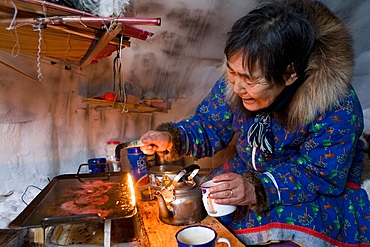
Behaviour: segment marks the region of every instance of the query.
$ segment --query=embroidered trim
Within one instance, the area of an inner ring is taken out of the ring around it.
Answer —
[[[295,236],[294,239],[297,239],[300,233],[304,233],[306,238],[309,237],[314,238],[316,244],[310,245],[311,246],[324,246],[324,244],[328,245],[328,243],[335,246],[348,247],[370,247],[370,243],[363,243],[349,244],[338,241],[331,238],[317,231],[300,226],[283,223],[274,222],[263,226],[243,229],[232,229],[232,232],[238,235],[242,238],[246,238],[250,239],[251,237],[244,236],[247,234],[250,235],[258,234],[260,239],[261,234],[272,236],[274,229],[283,229],[289,231],[289,230],[296,231],[293,235]],[[312,244],[312,240],[311,243]]]
[[[346,187],[356,190],[361,189],[361,186],[353,182],[347,181],[346,183]]]

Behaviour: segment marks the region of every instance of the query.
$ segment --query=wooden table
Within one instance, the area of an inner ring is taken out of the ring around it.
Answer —
[[[140,197],[137,197],[137,206],[144,223],[144,227],[147,233],[150,243],[150,247],[176,247],[177,245],[175,238],[176,232],[187,226],[174,226],[166,224],[160,221],[159,216],[159,208],[156,200],[150,201],[142,201]],[[203,225],[211,227],[218,233],[218,237],[221,238],[221,237],[226,238],[230,241],[232,247],[243,247],[244,245],[226,228],[213,217],[208,216],[200,222],[193,225]],[[227,247],[227,243],[217,243],[215,247]]]

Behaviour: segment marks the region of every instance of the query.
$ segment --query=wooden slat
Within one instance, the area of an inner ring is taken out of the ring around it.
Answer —
[[[41,46],[40,56],[58,59],[80,64],[84,67],[91,63],[97,62],[97,60],[109,56],[118,49],[120,35],[124,35],[122,48],[130,46],[129,38],[145,40],[150,36],[155,35],[153,33],[133,27],[127,24],[122,25],[120,29],[115,29],[115,35],[104,33],[103,21],[108,21],[113,18],[102,18],[85,12],[42,0],[20,0],[6,1],[0,0],[0,50],[15,53],[20,53],[32,55],[37,55],[39,51],[39,45]],[[21,20],[33,20],[36,18],[47,18],[41,20],[48,20],[52,17],[66,16],[66,18],[73,18],[74,23],[64,24],[61,21],[57,26],[50,23],[43,25],[41,43],[39,44],[39,34],[38,30],[34,30],[33,26],[37,26],[34,21],[30,23],[22,23]],[[160,18],[124,18],[120,21],[135,24],[160,25]],[[80,17],[86,19],[87,25],[75,19]],[[17,9],[17,14],[14,23],[12,21]]]
[[[94,109],[97,110],[115,110],[113,109],[120,110],[128,110],[128,112],[137,113],[167,113],[168,111],[167,109],[163,109],[152,107],[146,105],[141,103],[137,103],[137,102],[134,96],[129,95],[127,99],[127,103],[117,102],[110,101],[92,98],[87,98],[82,100],[83,103],[89,103],[95,105]]]
[[[122,29],[122,24],[113,23],[110,27],[99,40],[97,44],[90,50],[85,55],[83,59],[81,60],[80,65],[81,68],[84,68],[91,63],[91,62],[109,43]]]

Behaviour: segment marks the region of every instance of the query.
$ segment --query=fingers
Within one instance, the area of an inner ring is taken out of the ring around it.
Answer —
[[[214,199],[216,203],[220,204],[243,205],[247,205],[252,204],[255,200],[254,186],[249,183],[244,177],[238,174],[234,173],[229,173],[216,176],[211,180],[215,182],[218,181],[218,182],[223,181],[220,185],[214,186],[210,188],[210,197]]]
[[[235,173],[223,173],[225,174],[221,174],[216,176],[212,179],[213,182],[217,182],[230,181],[237,180],[240,175]]]
[[[155,131],[150,130],[150,131],[147,132],[140,138],[144,144],[149,145],[158,141],[160,134]]]
[[[141,146],[140,148],[143,153],[149,155],[151,155],[155,153],[157,148],[155,145],[144,145],[146,146]]]
[[[149,131],[143,135],[140,139],[141,139],[144,145],[144,146],[140,147],[144,154],[153,154],[157,151],[164,151],[168,149],[171,145],[171,138],[169,134],[170,133],[159,131]]]
[[[229,189],[231,190],[226,190],[221,192],[217,192],[212,194],[210,194],[210,197],[215,199],[215,203],[220,204],[239,205],[240,200],[241,202],[240,193],[238,197],[238,195],[236,191],[235,193],[233,189]]]

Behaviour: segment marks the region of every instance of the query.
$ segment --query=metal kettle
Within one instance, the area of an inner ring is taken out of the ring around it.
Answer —
[[[199,169],[199,165],[191,165],[178,173],[173,180],[170,186],[165,187],[155,192],[159,207],[159,217],[162,222],[171,225],[185,225],[198,222],[204,219],[207,215],[207,214],[202,201],[202,192],[194,178]]]

